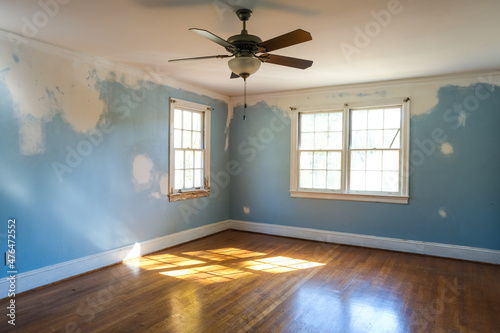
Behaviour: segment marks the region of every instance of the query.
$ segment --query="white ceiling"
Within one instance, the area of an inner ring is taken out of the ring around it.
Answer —
[[[296,0],[1,0],[0,5],[0,29],[23,35],[33,35],[34,39],[145,69],[176,79],[205,87],[228,96],[242,95],[242,79],[230,80],[227,59],[214,59],[168,64],[168,59],[221,54],[227,54],[224,48],[189,31],[191,27],[206,29],[225,39],[241,32],[241,23],[234,13],[237,8],[249,8],[254,12],[247,26],[248,32],[266,40],[299,28],[309,31],[313,37],[312,41],[275,51],[276,54],[314,60],[312,68],[302,70],[264,63],[258,72],[248,79],[248,93],[253,94],[345,84],[427,76],[500,68],[500,0],[490,0]],[[355,42],[356,28],[363,30],[372,28],[370,40],[363,45]],[[393,11],[385,26],[376,23],[373,14],[389,8]],[[349,62],[341,49],[341,45],[358,46],[358,53],[353,53]],[[27,29],[28,22],[38,25],[36,33]]]

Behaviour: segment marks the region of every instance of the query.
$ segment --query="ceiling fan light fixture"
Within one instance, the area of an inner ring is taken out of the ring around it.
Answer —
[[[228,61],[228,65],[232,72],[236,74],[245,79],[249,76],[255,73],[260,69],[261,61],[256,58],[252,56],[239,56],[241,57],[236,57]]]

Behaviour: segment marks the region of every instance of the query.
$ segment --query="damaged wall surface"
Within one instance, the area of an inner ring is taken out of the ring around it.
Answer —
[[[213,187],[214,193],[202,203],[188,202],[168,203],[168,144],[169,98],[173,97],[212,106],[211,153],[213,157],[212,169],[214,173],[224,169],[230,155],[225,149],[225,125],[229,103],[226,97],[162,80],[154,75],[97,58],[60,49],[36,42],[0,36],[0,184],[1,220],[17,219],[17,243],[16,256],[19,273],[25,272],[208,224],[229,219],[229,187]],[[1,244],[7,241],[6,229],[0,232]],[[5,269],[0,276],[5,276]]]

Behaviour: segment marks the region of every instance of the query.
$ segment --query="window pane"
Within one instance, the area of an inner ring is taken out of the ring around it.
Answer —
[[[399,151],[384,151],[383,154],[383,170],[399,171]]]
[[[328,157],[327,168],[330,170],[341,170],[341,152],[328,152]]]
[[[320,169],[325,170],[326,168],[327,152],[314,152],[314,163],[313,168],[316,169]]]
[[[342,149],[342,133],[340,132],[329,132],[328,135],[328,144],[327,148],[329,149],[333,149],[337,150]]]
[[[182,144],[182,148],[191,148],[192,146],[191,138],[192,132],[190,131],[182,131],[183,133],[182,132],[183,139]]]
[[[401,110],[400,108],[392,108],[390,109],[385,109],[384,112],[384,128],[388,129],[389,128],[397,129],[401,126],[400,122]]]
[[[312,171],[308,170],[301,170],[300,173],[300,185],[298,185],[302,188],[312,188]]]
[[[326,171],[316,170],[314,170],[313,173],[313,188],[322,189],[326,189]]]
[[[401,135],[400,137],[401,132],[400,132],[396,135],[396,139],[395,139],[393,144],[391,148],[398,149],[402,148],[401,147]]]
[[[184,170],[176,170],[175,173],[175,189],[180,189],[184,188]]]
[[[192,115],[193,119],[193,123],[192,128],[194,131],[199,131],[200,133],[202,129],[201,124],[201,114],[199,113],[194,112]]]
[[[351,148],[355,149],[359,149],[366,148],[366,145],[367,131],[353,131],[352,133],[352,137]]]
[[[351,167],[350,165],[351,170],[365,170],[366,166],[365,162],[366,158],[366,152],[364,151],[354,151],[352,152],[351,153]]]
[[[184,151],[175,150],[175,169],[184,169]]]
[[[182,111],[177,109],[175,109],[174,112],[174,128],[179,129],[183,128],[182,127]]]
[[[398,172],[394,172],[388,171],[390,172],[383,172],[382,189],[382,191],[391,192],[398,192],[399,190],[399,174]]]
[[[361,191],[365,190],[365,171],[353,171],[351,172],[350,185],[350,189],[353,190],[357,191]]]
[[[340,112],[329,113],[329,126],[328,130],[331,131],[342,131],[343,124],[342,121],[342,113]]]
[[[327,113],[317,113],[319,114],[315,114],[315,129],[313,129],[317,132],[326,131],[328,131],[329,120],[329,114]]]
[[[382,187],[382,173],[379,171],[367,171],[366,174],[366,190],[369,191],[381,191]]]
[[[317,149],[327,149],[328,145],[328,133],[315,133],[315,141],[314,148]]]
[[[351,129],[354,130],[366,129],[367,127],[367,111],[365,110],[356,110],[351,112]]]
[[[203,187],[202,178],[202,169],[195,169],[194,172],[194,186],[195,188],[199,188]]]
[[[185,188],[190,189],[190,188],[194,188],[194,170],[190,169],[192,170],[185,170]]]
[[[199,151],[198,151],[195,152],[195,156],[194,167],[197,168],[203,168],[203,152]]]
[[[182,148],[182,130],[176,130],[178,129],[174,130],[174,148]]]
[[[201,149],[202,147],[202,145],[201,132],[192,132],[193,138],[192,137],[193,143],[192,149]]]
[[[300,155],[300,169],[312,169],[313,167],[313,153],[311,152],[301,152]]]
[[[192,128],[192,112],[188,111],[183,111],[183,129],[186,130],[191,130]]]
[[[398,144],[399,146],[397,134],[398,135],[399,134],[398,130],[384,130],[383,148],[397,148],[396,147]],[[392,143],[392,147],[391,146]]]
[[[381,170],[382,168],[382,151],[368,151],[367,154],[367,158],[366,169],[369,170]]]
[[[383,130],[371,130],[369,131],[368,132],[368,143],[367,148],[382,148],[383,146]]]
[[[327,176],[327,189],[334,190],[339,190],[341,187],[341,172],[339,171],[328,171]]]
[[[371,129],[383,129],[384,119],[384,114],[383,109],[375,109],[377,110],[372,110],[368,111],[368,128]]]
[[[301,132],[314,132],[314,114],[301,114],[300,124],[300,128]]]
[[[185,169],[190,169],[194,168],[194,152],[192,151],[185,151]]]
[[[301,136],[300,149],[306,150],[309,149],[313,149],[314,147],[314,133],[302,133]]]

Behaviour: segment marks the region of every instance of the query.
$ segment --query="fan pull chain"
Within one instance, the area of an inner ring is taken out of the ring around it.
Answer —
[[[244,111],[243,120],[246,120],[246,116],[247,102],[246,97],[247,99],[247,82],[245,77],[244,79]]]

